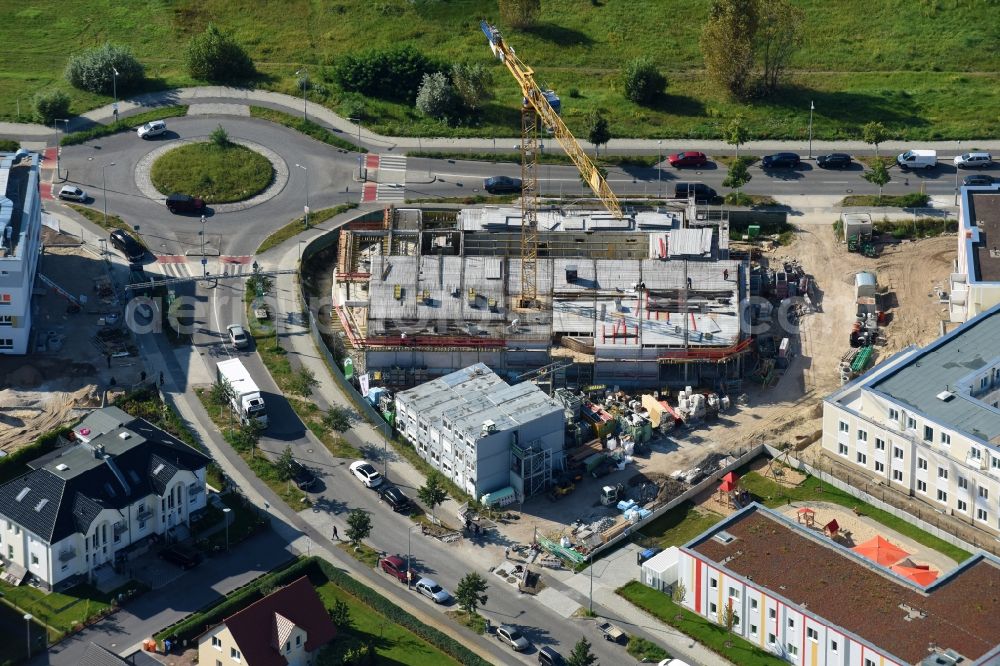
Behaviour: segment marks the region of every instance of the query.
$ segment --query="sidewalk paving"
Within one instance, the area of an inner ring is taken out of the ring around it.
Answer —
[[[119,101],[119,118],[162,106],[220,103],[215,112],[245,114],[237,108],[253,104],[277,108],[297,115],[303,107],[301,98],[271,91],[220,86],[200,86],[147,93]],[[453,151],[511,152],[509,148],[519,141],[517,136],[488,138],[396,137],[377,134],[342,117],[323,106],[307,102],[306,111],[308,117],[343,133],[348,140],[360,140],[365,146],[377,151],[395,151],[404,152],[408,150]],[[605,148],[606,152],[623,151],[665,155],[673,151],[696,150],[726,153],[733,152],[733,147],[720,140],[670,139],[622,139],[611,139]],[[945,156],[960,154],[975,149],[1000,152],[1000,140],[928,141],[918,143],[920,148],[937,150]],[[0,137],[55,140],[56,134],[53,129],[40,124],[0,122]],[[789,150],[806,154],[809,144],[806,139],[749,141],[740,148],[747,152]],[[817,155],[836,150],[867,154],[875,152],[872,147],[862,141],[814,141],[811,154]],[[94,123],[108,123],[113,120],[112,105],[107,104],[70,119],[68,131],[76,131]],[[880,154],[889,155],[911,148],[914,142],[887,141],[879,145]],[[578,138],[584,148],[593,152],[595,146]]]

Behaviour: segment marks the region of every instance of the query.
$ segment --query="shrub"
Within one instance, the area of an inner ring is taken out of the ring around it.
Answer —
[[[919,193],[916,192],[903,195],[900,198],[901,207],[908,208],[920,208],[927,207],[930,199],[929,195],[925,193]]]
[[[72,427],[62,427],[43,434],[32,444],[19,449],[0,459],[0,483],[4,483],[28,471],[26,463],[54,450],[58,445],[60,438],[71,431]]]
[[[47,125],[51,125],[56,118],[62,118],[68,115],[70,104],[70,98],[66,93],[60,90],[50,90],[37,93],[34,98],[34,103],[36,118],[41,122]]]
[[[457,64],[452,67],[451,74],[452,85],[465,106],[472,111],[479,109],[484,103],[492,98],[492,92],[493,80],[492,71],[479,62],[475,64]]]
[[[20,147],[20,143],[15,140],[0,139],[0,152],[13,152],[17,151]]]
[[[623,71],[622,80],[625,96],[630,100],[639,104],[648,104],[654,101],[663,91],[667,84],[666,78],[662,75],[651,61],[645,58],[638,58],[629,62]]]
[[[541,10],[541,0],[498,0],[498,8],[502,19],[505,23],[517,28],[525,28],[533,25],[536,21]]]
[[[189,74],[196,79],[221,82],[241,80],[253,77],[256,73],[253,62],[241,45],[228,33],[224,33],[216,26],[210,23],[202,34],[192,37],[187,48],[187,65]]]
[[[231,141],[227,132],[220,123],[210,134],[210,143],[219,148],[225,148],[231,145]]]
[[[423,114],[433,118],[442,119],[447,119],[456,115],[459,99],[454,88],[446,75],[440,72],[436,72],[424,75],[416,100],[416,108]]]
[[[71,56],[65,71],[65,78],[73,87],[98,94],[111,95],[116,89],[119,93],[137,88],[144,80],[144,68],[134,55],[129,47],[105,43],[105,44]]]
[[[407,46],[384,50],[370,50],[357,54],[347,54],[338,61],[334,68],[334,76],[338,84],[346,91],[358,92],[371,96],[414,103],[425,74],[441,71],[443,68],[425,55],[412,47]]]

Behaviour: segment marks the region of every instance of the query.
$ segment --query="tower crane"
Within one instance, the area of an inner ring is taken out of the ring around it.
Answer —
[[[598,168],[586,154],[535,80],[533,69],[520,60],[496,27],[483,20],[480,27],[489,41],[492,52],[508,69],[521,87],[523,97],[521,113],[522,193],[521,261],[521,308],[533,308],[537,306],[537,280],[539,187],[538,182],[539,121],[551,131],[580,172],[582,177],[613,216],[619,220],[623,215],[619,201]]]

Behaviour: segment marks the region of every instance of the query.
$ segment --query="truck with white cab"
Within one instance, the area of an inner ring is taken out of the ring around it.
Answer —
[[[231,389],[231,405],[233,410],[240,418],[242,423],[249,423],[252,419],[266,428],[268,420],[263,396],[247,369],[239,358],[233,358],[228,360],[217,363],[217,377],[219,381],[227,383]]]
[[[909,150],[897,156],[896,161],[899,167],[904,170],[911,169],[917,169],[932,168],[937,166],[937,154],[935,150]]]

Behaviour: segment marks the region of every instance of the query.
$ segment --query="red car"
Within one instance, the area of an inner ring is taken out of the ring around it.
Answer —
[[[396,578],[402,583],[406,583],[408,571],[405,559],[397,555],[393,555],[380,559],[380,565],[384,572]]]
[[[701,167],[708,163],[708,158],[703,152],[683,152],[668,156],[668,161],[671,167],[677,168],[686,167]]]

